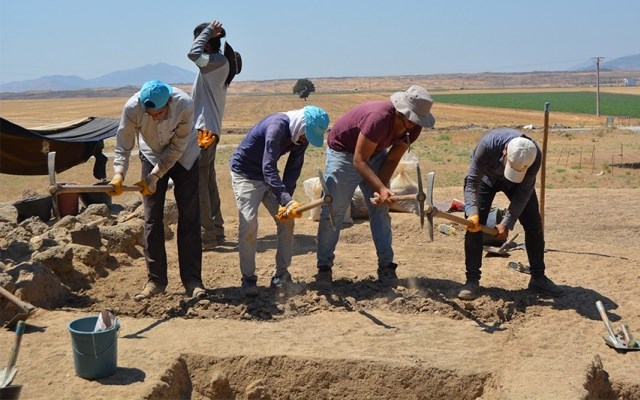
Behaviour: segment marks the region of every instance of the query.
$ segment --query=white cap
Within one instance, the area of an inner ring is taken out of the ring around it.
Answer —
[[[514,183],[520,183],[524,178],[528,169],[536,160],[538,148],[533,141],[523,137],[516,137],[509,142],[507,146],[507,159],[504,172],[505,178]]]

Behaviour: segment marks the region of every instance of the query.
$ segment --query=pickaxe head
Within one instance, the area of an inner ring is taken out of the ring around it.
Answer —
[[[421,228],[422,230],[424,227],[424,217],[425,215],[424,210],[424,206],[426,195],[423,190],[421,172],[420,167],[418,163],[416,163],[416,169],[418,185],[418,192],[416,196],[416,199],[418,203]]]
[[[426,206],[421,212],[425,214],[427,218],[427,227],[430,241],[434,241],[433,230],[433,215],[434,211],[433,200],[433,189],[435,176],[435,172],[428,172],[425,197],[426,201]]]
[[[319,168],[317,171],[318,176],[322,189],[324,202],[328,209],[329,217],[331,226],[334,231],[336,230],[336,226],[334,217],[333,213],[332,204],[333,199],[331,195],[328,190],[322,171]]]

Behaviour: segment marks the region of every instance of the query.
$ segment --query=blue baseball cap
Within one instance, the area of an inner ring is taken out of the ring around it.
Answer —
[[[315,106],[306,106],[303,108],[305,124],[305,134],[308,142],[317,147],[322,147],[324,142],[324,134],[328,128],[329,122],[329,115],[322,109]]]
[[[174,88],[159,80],[151,80],[143,84],[140,91],[140,100],[145,109],[154,111],[163,108],[167,103]]]

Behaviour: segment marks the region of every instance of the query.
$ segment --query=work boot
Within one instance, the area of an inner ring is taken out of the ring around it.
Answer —
[[[246,297],[254,297],[258,296],[257,276],[253,275],[251,276],[242,276],[242,282],[241,289],[243,293]]]
[[[479,281],[467,280],[465,284],[461,289],[458,295],[458,298],[464,300],[473,300],[478,297],[478,293],[480,288]]]
[[[544,275],[539,277],[532,277],[529,282],[528,289],[533,291],[539,294],[552,297],[559,297],[564,294],[564,290],[559,287],[552,281]]]
[[[316,276],[315,274],[315,278],[316,282],[321,283],[332,283],[332,268],[328,266],[318,266],[318,270]]]
[[[152,281],[148,281],[145,285],[142,291],[134,296],[134,300],[139,301],[151,298],[158,294],[162,293],[166,290],[156,283]]]
[[[216,244],[220,246],[224,245],[226,242],[226,238],[224,234],[220,234],[216,235]]]
[[[292,280],[291,274],[287,271],[286,271],[281,274],[276,276],[272,276],[270,286],[273,289],[285,289],[285,288],[293,283]]]
[[[391,263],[383,267],[379,267],[377,271],[378,276],[378,280],[385,286],[396,286],[398,282],[398,278],[396,272],[398,265],[394,263]]]

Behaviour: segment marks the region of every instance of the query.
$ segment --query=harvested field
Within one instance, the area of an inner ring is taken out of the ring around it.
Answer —
[[[226,161],[244,129],[265,113],[304,105],[294,96],[230,95],[220,156],[218,172],[223,199],[227,243],[203,254],[203,275],[208,297],[199,301],[186,299],[179,281],[175,237],[176,212],[170,200],[166,211],[169,284],[166,293],[143,303],[131,300],[147,279],[141,246],[142,216],[137,195],[127,194],[114,199],[114,205],[82,207],[79,215],[45,223],[34,217],[17,224],[17,212],[11,204],[26,192],[44,192],[49,178],[0,175],[0,285],[39,308],[29,319],[17,363],[19,370],[13,383],[23,384],[23,399],[112,399],[116,398],[359,399],[419,398],[424,399],[639,399],[640,352],[618,353],[604,343],[605,330],[594,303],[602,301],[616,327],[625,322],[636,336],[640,336],[637,241],[640,236],[640,170],[621,166],[640,162],[638,132],[604,126],[602,118],[551,114],[545,216],[547,274],[567,291],[559,300],[539,297],[526,290],[529,276],[507,268],[509,261],[528,262],[524,250],[513,250],[507,258],[493,257],[483,259],[482,297],[467,303],[455,297],[464,279],[463,229],[454,225],[455,235],[436,233],[432,243],[413,213],[393,213],[394,243],[400,286],[385,289],[375,279],[376,260],[367,220],[359,219],[343,231],[337,251],[333,286],[314,282],[316,222],[305,218],[296,221],[295,255],[291,271],[296,285],[284,293],[267,288],[275,255],[275,224],[262,208],[257,256],[260,296],[248,300],[241,295],[237,250],[237,212],[231,193]],[[462,197],[462,180],[471,147],[486,128],[502,125],[520,127],[534,123],[531,135],[542,140],[542,113],[435,105],[436,129],[425,133],[413,149],[424,171],[436,171],[435,201],[443,204]],[[91,381],[76,376],[68,324],[75,318],[94,315],[104,308],[109,308],[120,318],[121,328],[117,341],[118,369],[113,376]],[[104,99],[83,107],[76,100],[2,100],[3,117],[27,127],[75,119],[90,115],[117,117],[124,100]],[[312,94],[309,101],[326,108],[334,119],[351,105],[379,95],[363,94]],[[59,174],[57,181],[91,183],[92,161]],[[73,232],[97,226],[101,240],[95,247],[74,243]],[[15,334],[0,329],[0,365],[4,366]],[[302,177],[309,178],[322,163],[322,151],[310,152]],[[18,312],[3,300],[1,316],[5,322]],[[306,202],[301,181],[295,198]],[[517,243],[523,243],[522,227],[516,224]],[[131,176],[139,174],[139,163],[133,158]],[[42,101],[48,101],[50,115],[43,115]],[[497,205],[506,206],[506,199],[497,197]]]

